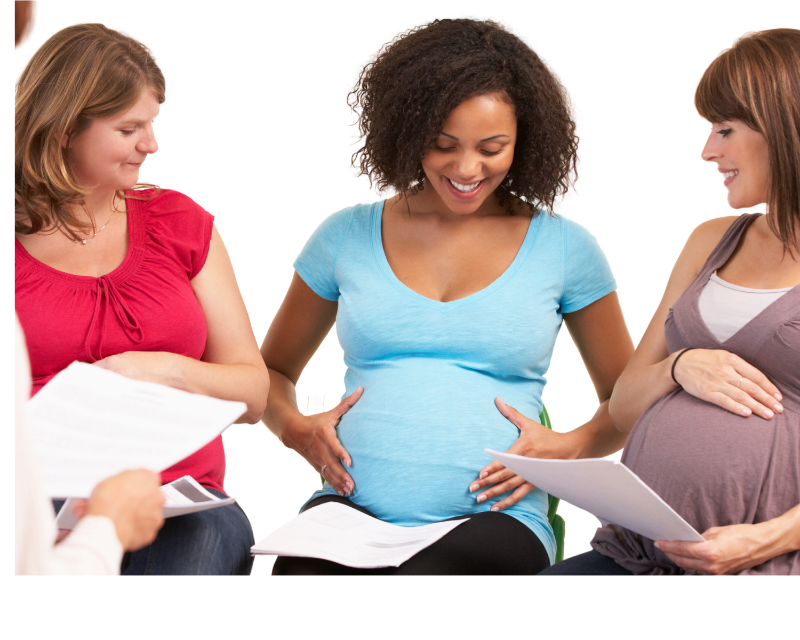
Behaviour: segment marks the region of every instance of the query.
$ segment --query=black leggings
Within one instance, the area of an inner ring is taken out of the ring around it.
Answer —
[[[358,569],[321,559],[278,556],[273,567],[273,575],[459,575],[536,574],[549,566],[548,555],[542,543],[529,528],[511,516],[502,513],[489,511],[449,519],[454,520],[469,518],[468,522],[460,525],[398,567],[385,567],[374,569]],[[349,499],[337,496],[322,496],[309,502],[303,511],[327,502],[339,502],[375,518],[368,510],[352,503]]]

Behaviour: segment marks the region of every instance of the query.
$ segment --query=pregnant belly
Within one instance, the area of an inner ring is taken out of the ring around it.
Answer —
[[[798,439],[797,416],[790,411],[767,422],[755,416],[742,417],[694,397],[679,389],[651,406],[638,421],[626,445],[622,461],[691,524],[701,532],[709,527],[754,521],[760,508],[766,507],[774,490],[775,480],[783,486],[783,481],[776,478],[776,453],[789,448],[797,466]]]
[[[354,501],[384,520],[406,526],[414,526],[489,509],[494,501],[478,504],[468,488],[483,467],[493,460],[483,449],[506,450],[518,437],[519,431],[496,410],[493,401],[497,393],[496,387],[465,393],[456,386],[422,389],[415,387],[414,393],[404,398],[401,386],[388,380],[384,390],[374,380],[361,399],[343,418],[337,430],[341,442],[350,454],[353,463],[349,471],[355,483]],[[532,495],[517,507],[522,510],[536,510],[541,496]]]

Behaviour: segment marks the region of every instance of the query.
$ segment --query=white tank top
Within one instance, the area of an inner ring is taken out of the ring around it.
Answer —
[[[727,282],[719,278],[715,271],[703,289],[698,300],[699,311],[704,322],[711,332],[720,342],[724,342],[771,304],[793,288],[771,289],[755,289],[738,286]]]

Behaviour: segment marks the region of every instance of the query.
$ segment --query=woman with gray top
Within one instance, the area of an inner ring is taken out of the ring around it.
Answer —
[[[704,222],[693,232],[676,263],[661,302],[637,350],[615,387],[610,404],[611,417],[621,431],[631,431],[621,460],[703,535],[705,542],[652,541],[614,524],[598,529],[592,543],[593,550],[549,568],[548,574],[656,574],[699,573],[800,574],[800,30],[776,29],[746,35],[714,61],[701,80],[694,100],[699,113],[713,124],[701,157],[716,164],[723,176],[730,206],[737,210],[767,203],[767,214],[749,213]]]

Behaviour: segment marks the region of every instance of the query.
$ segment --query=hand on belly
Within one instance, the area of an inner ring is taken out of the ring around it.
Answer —
[[[514,444],[508,449],[507,453],[536,458],[562,458],[575,457],[564,447],[565,443],[563,435],[553,431],[541,424],[524,416],[515,409],[505,404],[500,398],[496,398],[495,403],[501,414],[519,429],[520,435]],[[509,470],[495,460],[478,473],[478,479],[470,484],[469,491],[473,493],[481,489],[487,489],[478,494],[476,500],[480,503],[512,490],[511,495],[490,507],[493,512],[505,509],[518,502],[536,487]]]

